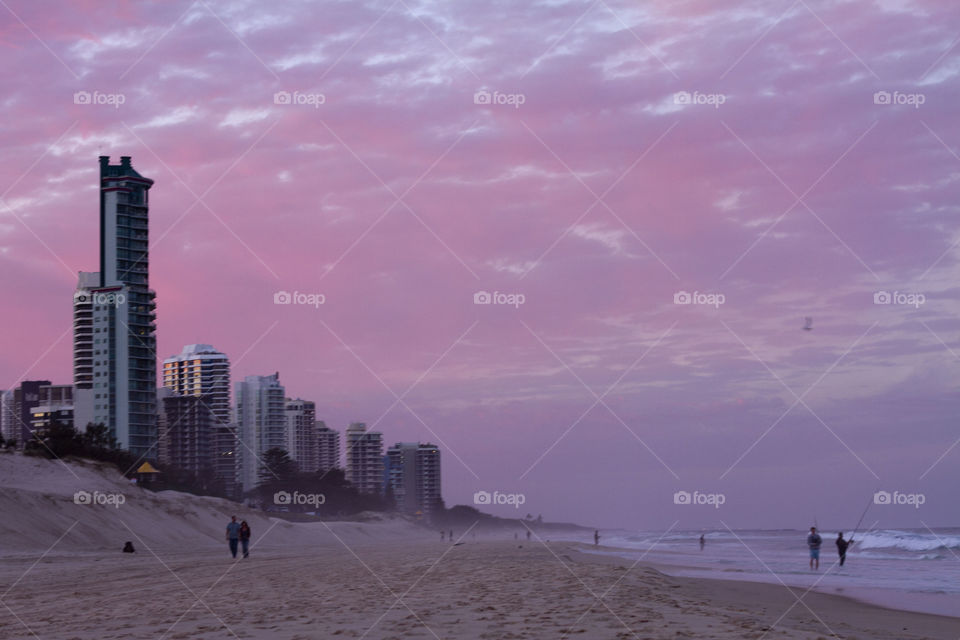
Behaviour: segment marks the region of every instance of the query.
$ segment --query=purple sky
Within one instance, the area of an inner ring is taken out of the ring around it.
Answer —
[[[875,489],[925,494],[923,507],[876,506],[866,520],[881,527],[959,524],[955,488],[960,480],[958,270],[960,6],[911,0],[714,2],[284,2],[280,10],[262,2],[73,2],[54,10],[27,0],[5,0],[1,8],[0,291],[6,303],[0,342],[0,389],[27,378],[71,379],[71,302],[77,271],[97,269],[97,155],[132,155],[135,168],[157,182],[151,193],[151,284],[157,290],[160,360],[189,343],[209,342],[232,357],[235,378],[278,371],[290,395],[316,400],[320,417],[339,430],[354,419],[377,425],[388,442],[419,440],[441,444],[446,503],[470,503],[475,490],[525,493],[524,513],[594,525],[641,527],[806,527],[811,520],[851,528]],[[725,494],[722,508],[673,504],[677,490]],[[276,291],[324,294],[322,307],[273,304]],[[473,304],[479,290],[523,294],[521,307]],[[722,306],[673,304],[678,291],[723,294]],[[876,291],[900,292],[893,304],[873,304]],[[274,94],[286,91],[304,104],[276,104]],[[475,104],[479,90],[507,104]],[[83,90],[98,104],[74,104]]]

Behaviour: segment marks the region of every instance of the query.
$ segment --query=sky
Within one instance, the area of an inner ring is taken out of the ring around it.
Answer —
[[[75,2],[49,7],[25,0],[0,1],[0,294],[6,302],[0,341],[0,389],[27,378],[71,382],[71,303],[78,272],[98,269],[98,155],[131,155],[135,169],[151,179],[151,285],[157,292],[159,361],[191,343],[210,343],[231,357],[234,379],[278,372],[290,396],[316,400],[318,417],[337,430],[361,420],[394,441],[429,441],[441,447],[446,504],[472,504],[477,491],[522,496],[523,503],[483,507],[496,514],[638,529],[806,528],[812,521],[849,529],[869,503],[865,526],[919,528],[958,525],[960,313],[960,136],[955,125],[960,69],[960,6],[908,0],[488,2]]]

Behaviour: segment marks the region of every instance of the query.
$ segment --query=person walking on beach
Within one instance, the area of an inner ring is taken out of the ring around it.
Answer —
[[[530,541],[531,537],[531,533],[529,529],[528,529],[526,533],[526,538],[528,542]]]
[[[810,570],[819,569],[819,553],[822,542],[822,538],[817,532],[816,527],[810,527],[810,533],[807,538],[807,542],[810,554]]]
[[[600,537],[599,532],[598,530],[595,530],[594,537],[594,542],[595,546],[598,546]]]
[[[238,545],[240,534],[240,529],[241,525],[237,521],[236,516],[232,516],[231,521],[226,528],[226,538],[229,544],[230,551],[234,559],[237,557]]]
[[[700,550],[703,551],[703,550],[705,546],[705,538],[704,534],[701,534],[699,541]]]
[[[848,546],[854,543],[852,539],[848,540],[844,539],[842,531],[840,532],[835,542],[838,550],[839,558],[839,564],[841,567],[844,565]]]
[[[251,530],[247,522],[245,520],[241,522],[240,527],[239,536],[242,548],[242,553],[244,558],[249,557],[249,543],[251,535]]]

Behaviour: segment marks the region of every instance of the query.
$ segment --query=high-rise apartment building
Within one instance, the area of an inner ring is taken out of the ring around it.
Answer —
[[[365,423],[353,423],[346,429],[346,479],[362,493],[382,493],[384,481],[383,476],[384,469],[383,462],[383,442],[381,433],[368,431]]]
[[[162,400],[164,425],[166,429],[161,441],[167,463],[196,475],[215,472],[214,453],[216,438],[216,420],[210,408],[211,398],[201,395],[180,395],[172,393],[166,388]]]
[[[386,482],[399,510],[411,514],[418,514],[427,519],[436,511],[441,499],[440,451],[434,444],[408,443],[398,443],[388,449],[385,458],[385,474]]]
[[[145,458],[155,459],[157,434],[155,293],[149,288],[149,255],[148,230],[149,191],[154,182],[132,169],[130,156],[122,156],[119,165],[111,165],[109,156],[100,156],[99,213],[100,243],[99,272],[81,273],[74,297],[74,383],[81,390],[79,412],[75,411],[75,422],[87,421],[106,425],[120,447]]]
[[[207,395],[211,411],[223,424],[229,424],[232,410],[230,403],[230,364],[228,356],[207,344],[192,344],[184,347],[180,354],[167,358],[163,363],[163,386],[180,395]]]
[[[243,493],[255,488],[260,481],[268,478],[270,474],[264,474],[261,469],[264,453],[273,448],[286,449],[286,437],[285,390],[279,381],[279,373],[267,376],[248,376],[241,382],[235,383],[236,418],[239,441],[236,451],[237,465],[237,480]]]
[[[317,470],[321,472],[326,472],[335,468],[340,468],[340,436],[339,432],[326,426],[325,422],[318,420],[315,424],[316,429],[317,447]]]
[[[303,473],[312,473],[317,470],[318,456],[317,443],[315,402],[298,399],[286,399],[285,406],[286,450],[292,460],[296,462],[299,471]]]
[[[210,444],[212,456],[208,461],[217,475],[226,483],[228,493],[236,479],[236,451],[237,441],[236,428],[232,421],[232,409],[230,401],[230,364],[228,356],[207,344],[192,344],[184,347],[180,354],[167,358],[163,363],[163,386],[178,395],[203,397],[213,418],[209,425],[211,432],[206,438]],[[165,429],[173,428],[174,423],[167,422]]]

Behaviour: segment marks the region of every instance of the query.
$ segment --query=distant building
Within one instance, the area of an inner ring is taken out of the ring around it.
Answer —
[[[163,360],[163,386],[180,395],[206,396],[212,412],[223,424],[230,424],[232,409],[230,403],[230,364],[228,356],[207,344],[193,344],[184,346],[181,353]]]
[[[165,398],[175,395],[173,391],[164,387],[160,387],[157,391],[158,413],[157,461],[161,465],[170,465],[169,448],[169,437],[168,439],[169,428],[164,403]]]
[[[314,473],[317,469],[318,456],[317,443],[315,402],[298,399],[285,399],[285,419],[286,441],[285,448],[291,459],[295,461],[300,472],[305,473]]]
[[[330,428],[322,421],[315,422],[317,445],[317,471],[326,472],[332,469],[340,468],[340,433]]]
[[[43,438],[50,426],[56,423],[66,426],[73,427],[74,415],[74,407],[71,405],[38,405],[31,410],[30,429],[33,438]]]
[[[251,491],[263,480],[268,478],[261,473],[263,455],[272,448],[286,449],[285,389],[279,382],[279,373],[268,376],[248,376],[242,381],[235,384],[236,415],[239,444],[236,449],[237,467],[237,480],[243,492]]]
[[[148,229],[149,191],[154,182],[132,168],[130,156],[121,156],[119,165],[111,165],[109,156],[100,156],[99,192],[100,268],[96,273],[81,272],[74,298],[74,383],[80,391],[80,405],[75,414],[75,424],[85,427],[85,422],[102,423],[116,439],[118,446],[141,458],[155,459],[157,434],[155,293],[149,288],[149,254]]]
[[[13,406],[14,394],[13,390],[7,390],[0,393],[0,433],[6,442],[12,440],[19,442],[20,431],[18,423],[15,418],[14,408]]]
[[[52,385],[48,380],[23,381],[19,387],[12,391],[12,405],[9,418],[14,423],[9,428],[20,449],[33,438],[33,426],[34,410],[39,407],[44,407],[48,413],[65,416],[61,411],[69,408],[70,418],[68,425],[73,426],[73,385]]]
[[[80,272],[78,284],[73,301],[73,369],[74,391],[74,428],[79,432],[84,432],[88,424],[94,423],[94,372],[93,368],[94,356],[93,291],[100,287],[100,274],[96,272]]]
[[[362,493],[382,493],[383,487],[383,445],[382,434],[378,432],[368,432],[365,423],[353,423],[346,429],[346,479]]]
[[[166,430],[162,441],[165,449],[164,456],[169,464],[197,475],[216,472],[214,464],[217,420],[210,408],[211,398],[201,395],[178,395],[170,392],[163,394],[162,400],[164,421]]]
[[[204,397],[214,421],[209,426],[211,433],[205,438],[210,444],[212,455],[209,462],[217,476],[226,483],[228,494],[232,494],[237,473],[235,453],[238,441],[236,426],[232,422],[232,408],[230,402],[230,364],[228,356],[208,344],[191,344],[184,347],[180,354],[167,358],[163,363],[163,386],[178,395]]]
[[[411,514],[419,513],[427,520],[434,512],[441,499],[440,451],[434,444],[408,443],[398,443],[388,449],[384,458],[385,468],[386,487],[392,495],[400,511]]]

